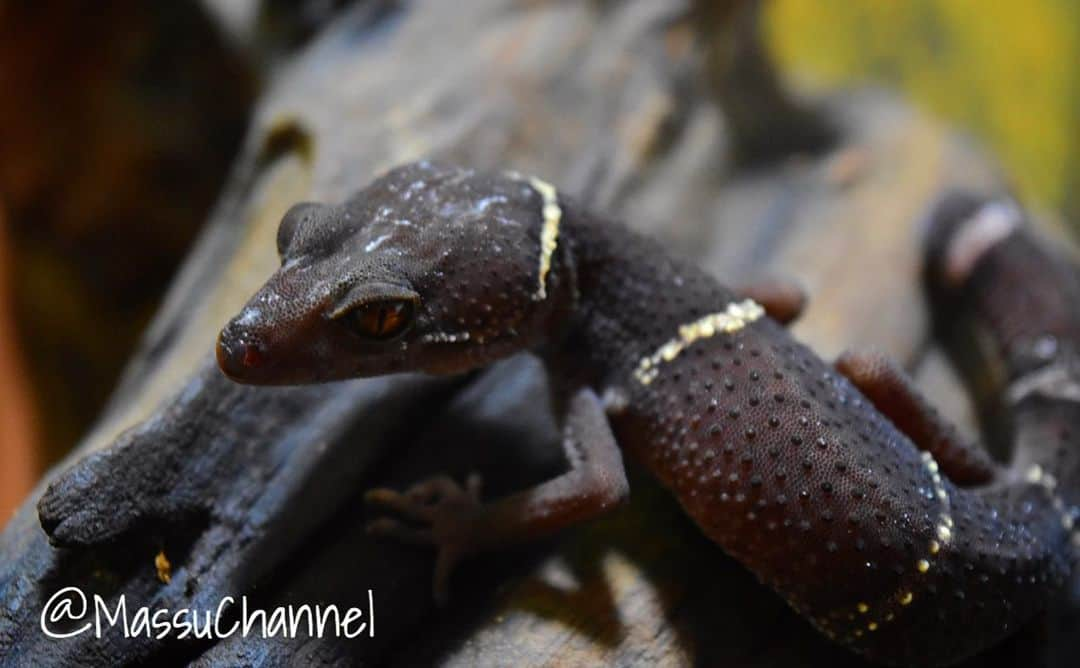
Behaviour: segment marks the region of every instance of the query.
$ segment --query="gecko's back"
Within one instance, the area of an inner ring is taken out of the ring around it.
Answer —
[[[670,259],[656,245],[618,226],[586,219],[568,224],[578,262],[582,296],[581,319],[555,362],[557,368],[593,370],[592,381],[620,406],[609,416],[620,444],[660,478],[708,536],[745,564],[829,637],[891,663],[945,663],[985,646],[1043,607],[1069,574],[1070,537],[1064,507],[1055,510],[1043,485],[1001,483],[968,490],[955,486],[929,452],[920,451],[842,375],[793,338],[755,303],[723,288],[694,267]],[[953,625],[962,621],[966,632],[959,638]]]

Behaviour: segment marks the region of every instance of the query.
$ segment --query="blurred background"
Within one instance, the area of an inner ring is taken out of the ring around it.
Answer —
[[[173,274],[226,181],[227,172],[240,144],[265,63],[303,40],[340,2],[277,2],[120,2],[106,3],[0,3],[0,227],[0,517],[7,518],[43,471],[75,444],[101,410]],[[1080,3],[1063,0],[1033,0],[1027,3],[977,3],[971,0],[774,0],[765,4],[764,27],[770,49],[786,78],[798,89],[818,97],[852,86],[876,85],[893,88],[919,106],[969,133],[1003,163],[1019,194],[1034,208],[1080,221],[1080,132]],[[245,41],[231,29],[256,15],[259,41]]]

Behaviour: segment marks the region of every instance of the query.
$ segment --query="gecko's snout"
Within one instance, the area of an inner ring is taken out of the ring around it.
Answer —
[[[263,366],[265,359],[265,352],[258,342],[250,339],[242,333],[238,332],[235,323],[231,323],[220,332],[216,346],[216,355],[218,366],[225,375],[234,380],[242,382],[247,381],[255,370]]]

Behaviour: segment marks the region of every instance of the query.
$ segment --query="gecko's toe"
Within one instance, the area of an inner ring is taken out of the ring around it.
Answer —
[[[383,517],[373,520],[366,525],[366,532],[370,535],[389,537],[407,543],[421,545],[430,545],[434,543],[431,529],[410,526],[392,518]]]
[[[423,499],[416,498],[410,494],[404,494],[388,488],[379,488],[368,491],[365,495],[365,502],[370,506],[374,506],[403,516],[408,519],[419,522],[431,521],[432,509]]]
[[[371,521],[366,528],[369,534],[388,537],[408,543],[434,546],[438,550],[433,581],[433,595],[437,603],[444,606],[448,599],[449,578],[458,562],[483,540],[477,530],[476,518],[481,507],[481,477],[474,473],[467,477],[463,486],[447,475],[438,475],[416,483],[403,493],[384,488],[370,490],[364,496],[365,502],[397,514],[406,521],[388,517],[380,517]],[[412,521],[420,526],[409,525]]]
[[[109,489],[100,474],[103,467],[107,468],[108,454],[103,452],[92,455],[77,464],[52,482],[38,501],[37,509],[40,524],[52,543],[57,546],[72,546],[89,545],[108,541],[123,532],[132,522],[131,513],[126,505],[109,498],[109,494],[102,491]]]

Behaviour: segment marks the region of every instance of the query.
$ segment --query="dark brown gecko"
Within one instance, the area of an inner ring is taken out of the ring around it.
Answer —
[[[800,313],[802,295],[778,283],[730,291],[690,263],[673,258],[655,243],[579,207],[540,180],[513,174],[488,174],[422,161],[393,170],[341,205],[299,204],[286,213],[277,238],[283,265],[220,334],[217,357],[223,371],[237,381],[256,384],[307,383],[414,370],[436,373],[463,373],[525,349],[536,352],[547,364],[561,416],[570,471],[531,490],[483,504],[475,478],[462,487],[445,476],[422,482],[405,493],[375,489],[367,498],[409,520],[378,519],[371,530],[438,547],[435,590],[442,595],[455,562],[470,553],[540,536],[615,508],[629,495],[620,452],[639,460],[662,481],[706,534],[748,567],[827,636],[881,662],[924,665],[952,663],[1001,639],[1047,605],[1068,578],[1075,563],[1079,435],[1072,350],[1080,338],[1080,282],[1072,267],[1041,249],[1014,221],[1006,224],[975,206],[943,205],[930,232],[930,270],[939,303],[966,309],[966,322],[982,322],[985,349],[1008,368],[1012,413],[1046,436],[1021,441],[1011,466],[1000,466],[941,419],[898,368],[877,354],[846,354],[832,368],[790,337],[782,326]],[[1008,272],[1047,281],[1000,285]]]

